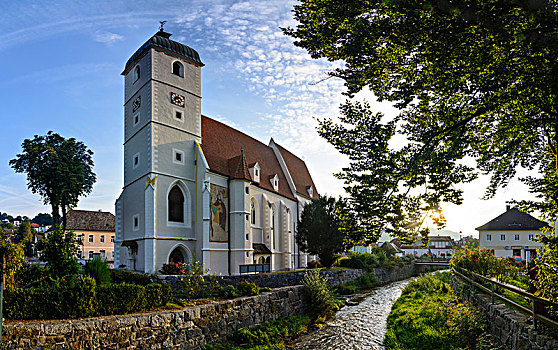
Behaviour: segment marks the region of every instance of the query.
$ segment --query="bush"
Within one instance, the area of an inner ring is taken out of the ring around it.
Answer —
[[[102,285],[107,284],[111,282],[111,272],[106,261],[99,258],[95,258],[95,259],[87,261],[84,267],[84,272],[88,275],[94,278],[97,284],[98,285]]]
[[[143,273],[138,273],[128,270],[110,270],[112,282],[116,284],[124,283],[141,285],[145,286],[149,284],[153,283],[153,278],[151,275]]]
[[[260,289],[254,282],[242,281],[241,280],[236,286],[240,293],[244,296],[254,296],[259,294],[260,293]]]
[[[96,314],[97,305],[96,292],[96,284],[93,278],[86,276],[84,277],[75,277],[68,280],[61,280],[55,281],[53,285],[48,287],[32,288],[19,288],[12,291],[6,291],[4,303],[5,311],[4,315],[8,319],[51,319],[72,318],[92,316]]]
[[[237,344],[241,344],[245,347],[249,348],[253,348],[264,345],[274,344],[290,338],[293,338],[300,334],[307,329],[310,320],[307,315],[300,315],[302,316],[284,317],[271,322],[266,322],[249,329],[241,329],[234,332],[230,339]]]
[[[166,284],[150,284],[145,286],[146,300],[147,308],[155,307],[164,306],[171,300],[173,292],[171,287]]]
[[[373,269],[384,265],[387,259],[385,251],[383,249],[375,247],[372,251],[374,253],[360,253],[352,252],[348,254],[346,258],[339,261],[339,266],[344,267],[352,268],[363,269],[369,272]]]
[[[317,269],[305,273],[302,283],[305,287],[305,295],[309,310],[314,317],[326,316],[326,318],[330,316],[339,309],[339,304],[327,284],[327,277],[322,277]]]
[[[468,270],[482,275],[495,277],[497,279],[501,281],[508,281],[517,277],[520,269],[513,263],[506,259],[497,258],[488,250],[484,248],[483,249],[473,248],[471,245],[457,250],[450,260],[450,267],[455,268],[464,268]]]
[[[261,287],[260,290],[260,292],[272,292],[272,288],[268,287]]]
[[[242,294],[238,291],[238,289],[232,285],[228,285],[220,288],[220,296],[223,298],[229,299],[238,297]]]
[[[39,264],[30,264],[21,268],[16,276],[15,284],[17,288],[41,287],[45,287],[51,284],[51,281],[48,269],[43,267]]]
[[[166,305],[170,299],[172,294],[172,290],[168,285],[158,284],[152,284],[144,286],[122,283],[123,284],[110,284],[97,287],[97,299],[99,303],[98,310],[98,315],[107,315],[124,314],[136,312],[143,310]]]

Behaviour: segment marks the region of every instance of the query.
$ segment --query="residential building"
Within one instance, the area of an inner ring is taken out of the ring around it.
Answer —
[[[546,227],[550,228],[548,224],[516,208],[511,208],[508,205],[505,212],[487,223],[476,228],[479,233],[479,247],[493,250],[496,257],[506,257],[519,256],[523,260],[529,261],[536,256],[538,250],[543,248],[543,244],[537,241],[537,237],[542,234],[541,229]]]
[[[249,266],[264,265],[271,271],[287,270],[306,266],[307,255],[300,252],[294,238],[297,220],[305,203],[319,195],[304,161],[271,139],[267,145],[214,119],[201,115],[201,69],[204,65],[194,49],[170,39],[171,34],[161,30],[144,43],[128,60],[124,69],[124,188],[115,205],[116,218],[115,267],[151,273],[157,273],[165,263],[198,260],[214,274],[238,274]]]
[[[437,257],[450,257],[454,254],[455,250],[455,243],[450,236],[429,236],[429,242],[425,245],[422,244],[421,240],[419,240],[414,244],[401,244],[400,247],[403,252],[407,255],[411,254],[417,257],[420,257],[425,254],[430,256]]]
[[[71,210],[67,215],[67,220],[66,227],[73,230],[75,234],[83,243],[78,253],[78,259],[87,260],[97,257],[106,260],[111,264],[114,260],[115,221],[115,217],[111,212],[78,210]]]

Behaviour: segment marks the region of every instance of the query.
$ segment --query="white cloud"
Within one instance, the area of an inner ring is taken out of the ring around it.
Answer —
[[[124,36],[115,33],[98,31],[94,33],[94,40],[98,42],[110,44],[120,41],[124,40]]]

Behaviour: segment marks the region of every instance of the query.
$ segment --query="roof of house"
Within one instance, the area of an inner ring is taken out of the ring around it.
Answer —
[[[313,193],[312,198],[316,199],[319,198],[318,192],[306,165],[304,161],[292,153],[276,143],[275,143],[280,152],[282,157],[285,162],[292,179],[296,188],[296,192],[303,196],[310,197],[307,189],[312,185]]]
[[[172,55],[183,59],[199,66],[204,66],[197,51],[188,46],[169,39],[172,34],[162,31],[158,31],[139,48],[130,58],[126,63],[125,68],[122,74],[126,74],[135,63],[150,47],[160,51],[166,52]]]
[[[429,242],[442,242],[447,241],[451,242],[452,240],[453,239],[449,236],[429,236]]]
[[[115,232],[115,216],[109,212],[78,210],[71,210],[67,215],[67,220],[66,227],[74,230],[93,231],[102,231]]]
[[[290,199],[295,199],[293,194],[290,189],[285,176],[277,159],[272,148],[253,138],[233,128],[206,116],[202,116],[202,148],[207,161],[211,170],[229,177],[251,180],[247,165],[248,164],[258,163],[260,167],[260,181],[259,186],[269,191],[278,193]],[[278,192],[274,190],[269,178],[274,176],[277,173],[279,180],[279,187]]]
[[[549,226],[546,222],[539,220],[532,216],[515,208],[512,208],[487,223],[476,228],[477,231],[494,230],[539,230],[540,228]]]

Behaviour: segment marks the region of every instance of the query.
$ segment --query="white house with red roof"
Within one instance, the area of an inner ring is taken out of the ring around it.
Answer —
[[[232,275],[252,271],[275,271],[288,270],[306,266],[307,255],[299,251],[294,238],[297,220],[305,203],[319,196],[305,162],[272,140],[267,145],[214,119],[201,115],[201,69],[203,65],[197,52],[186,45],[170,40],[170,34],[160,30],[138,49],[127,62],[122,74],[125,78],[124,125],[124,188],[115,205],[116,210],[115,267],[151,273],[157,273],[165,263],[199,260],[214,274]]]

